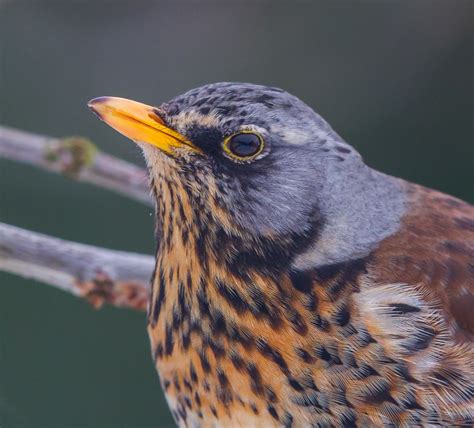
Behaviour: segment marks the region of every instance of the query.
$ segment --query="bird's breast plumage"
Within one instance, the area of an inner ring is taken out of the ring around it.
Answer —
[[[429,248],[422,264],[412,260],[417,267],[404,267],[404,247],[396,239],[411,245],[422,236],[414,232],[413,219],[408,218],[398,236],[385,240],[378,249],[366,257],[303,271],[293,270],[290,264],[292,255],[286,251],[295,248],[293,243],[280,244],[270,239],[263,247],[242,231],[236,230],[212,193],[217,190],[207,181],[196,193],[208,195],[206,201],[200,204],[193,200],[193,190],[186,188],[183,180],[173,179],[172,171],[163,171],[167,178],[154,177],[153,187],[158,194],[158,230],[160,242],[148,318],[152,352],[174,417],[181,426],[333,426],[378,426],[391,423],[404,427],[428,423],[457,423],[471,420],[473,409],[473,343],[457,340],[463,335],[462,326],[446,315],[444,297],[439,292],[435,272],[428,280],[410,275],[429,261]],[[462,285],[472,292],[472,284],[466,276]]]
[[[91,107],[103,120],[141,145],[149,168],[156,205],[157,261],[149,299],[148,326],[153,356],[175,420],[180,426],[226,426],[345,427],[470,426],[474,424],[474,207],[453,198],[376,172],[364,164],[359,154],[342,140],[322,118],[300,100],[280,89],[248,84],[223,82],[196,88],[156,108],[127,100],[107,97],[91,101]]]

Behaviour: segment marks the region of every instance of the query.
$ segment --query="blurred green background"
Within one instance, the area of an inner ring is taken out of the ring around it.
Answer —
[[[83,135],[91,138],[103,150],[142,165],[138,149],[95,118],[86,107],[88,99],[102,95],[124,96],[155,105],[192,87],[215,81],[247,81],[284,87],[310,104],[377,169],[474,201],[473,175],[472,0],[326,1],[106,1],[0,0],[0,124],[54,136]],[[110,308],[95,311],[84,302],[44,285],[0,273],[0,427],[173,427],[151,361],[143,314]],[[153,253],[151,209],[110,193],[0,159],[0,221],[64,238],[117,249]]]

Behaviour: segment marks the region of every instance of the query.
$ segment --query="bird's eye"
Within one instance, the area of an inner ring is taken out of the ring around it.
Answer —
[[[264,145],[263,138],[254,132],[242,131],[225,139],[223,146],[225,152],[232,157],[241,160],[249,160],[255,157],[262,152]]]

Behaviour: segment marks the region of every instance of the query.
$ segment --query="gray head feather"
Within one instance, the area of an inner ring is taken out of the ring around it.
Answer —
[[[239,225],[257,235],[274,234],[304,233],[313,228],[316,216],[320,226],[316,240],[305,253],[297,256],[294,263],[301,268],[337,262],[367,254],[385,237],[396,231],[405,207],[403,184],[395,179],[376,172],[366,166],[358,153],[335,133],[326,121],[299,99],[280,89],[241,83],[216,83],[194,89],[162,105],[160,109],[169,125],[178,130],[203,149],[207,156],[199,165],[215,176],[225,188],[225,202]],[[243,129],[257,130],[266,141],[266,152],[252,162],[240,164],[221,156],[223,138]]]

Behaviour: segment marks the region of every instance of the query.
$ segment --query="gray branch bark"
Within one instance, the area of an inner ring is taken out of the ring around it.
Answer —
[[[90,141],[81,137],[71,137],[60,139],[38,135],[11,128],[0,126],[0,158],[28,164],[50,172],[61,174],[73,179],[95,185],[120,194],[151,206],[146,172],[141,168],[122,160],[99,151]]]
[[[150,256],[101,248],[51,237],[6,224],[0,223],[0,270],[45,283],[56,287],[73,295],[85,298],[96,307],[100,306],[104,303],[109,303],[115,306],[144,310],[147,304],[149,284],[154,265],[154,258]]]
[[[0,223],[0,270],[26,278],[33,279],[58,288],[75,296],[82,297],[98,308],[106,302],[115,306],[145,310],[148,298],[148,288],[154,265],[154,258],[150,256],[107,249],[68,241],[21,229],[17,227]],[[132,199],[151,206],[151,200],[148,190],[146,172],[139,167],[101,152],[89,141],[80,137],[57,139],[0,126],[0,158],[27,164],[80,181],[92,184],[123,195]]]

